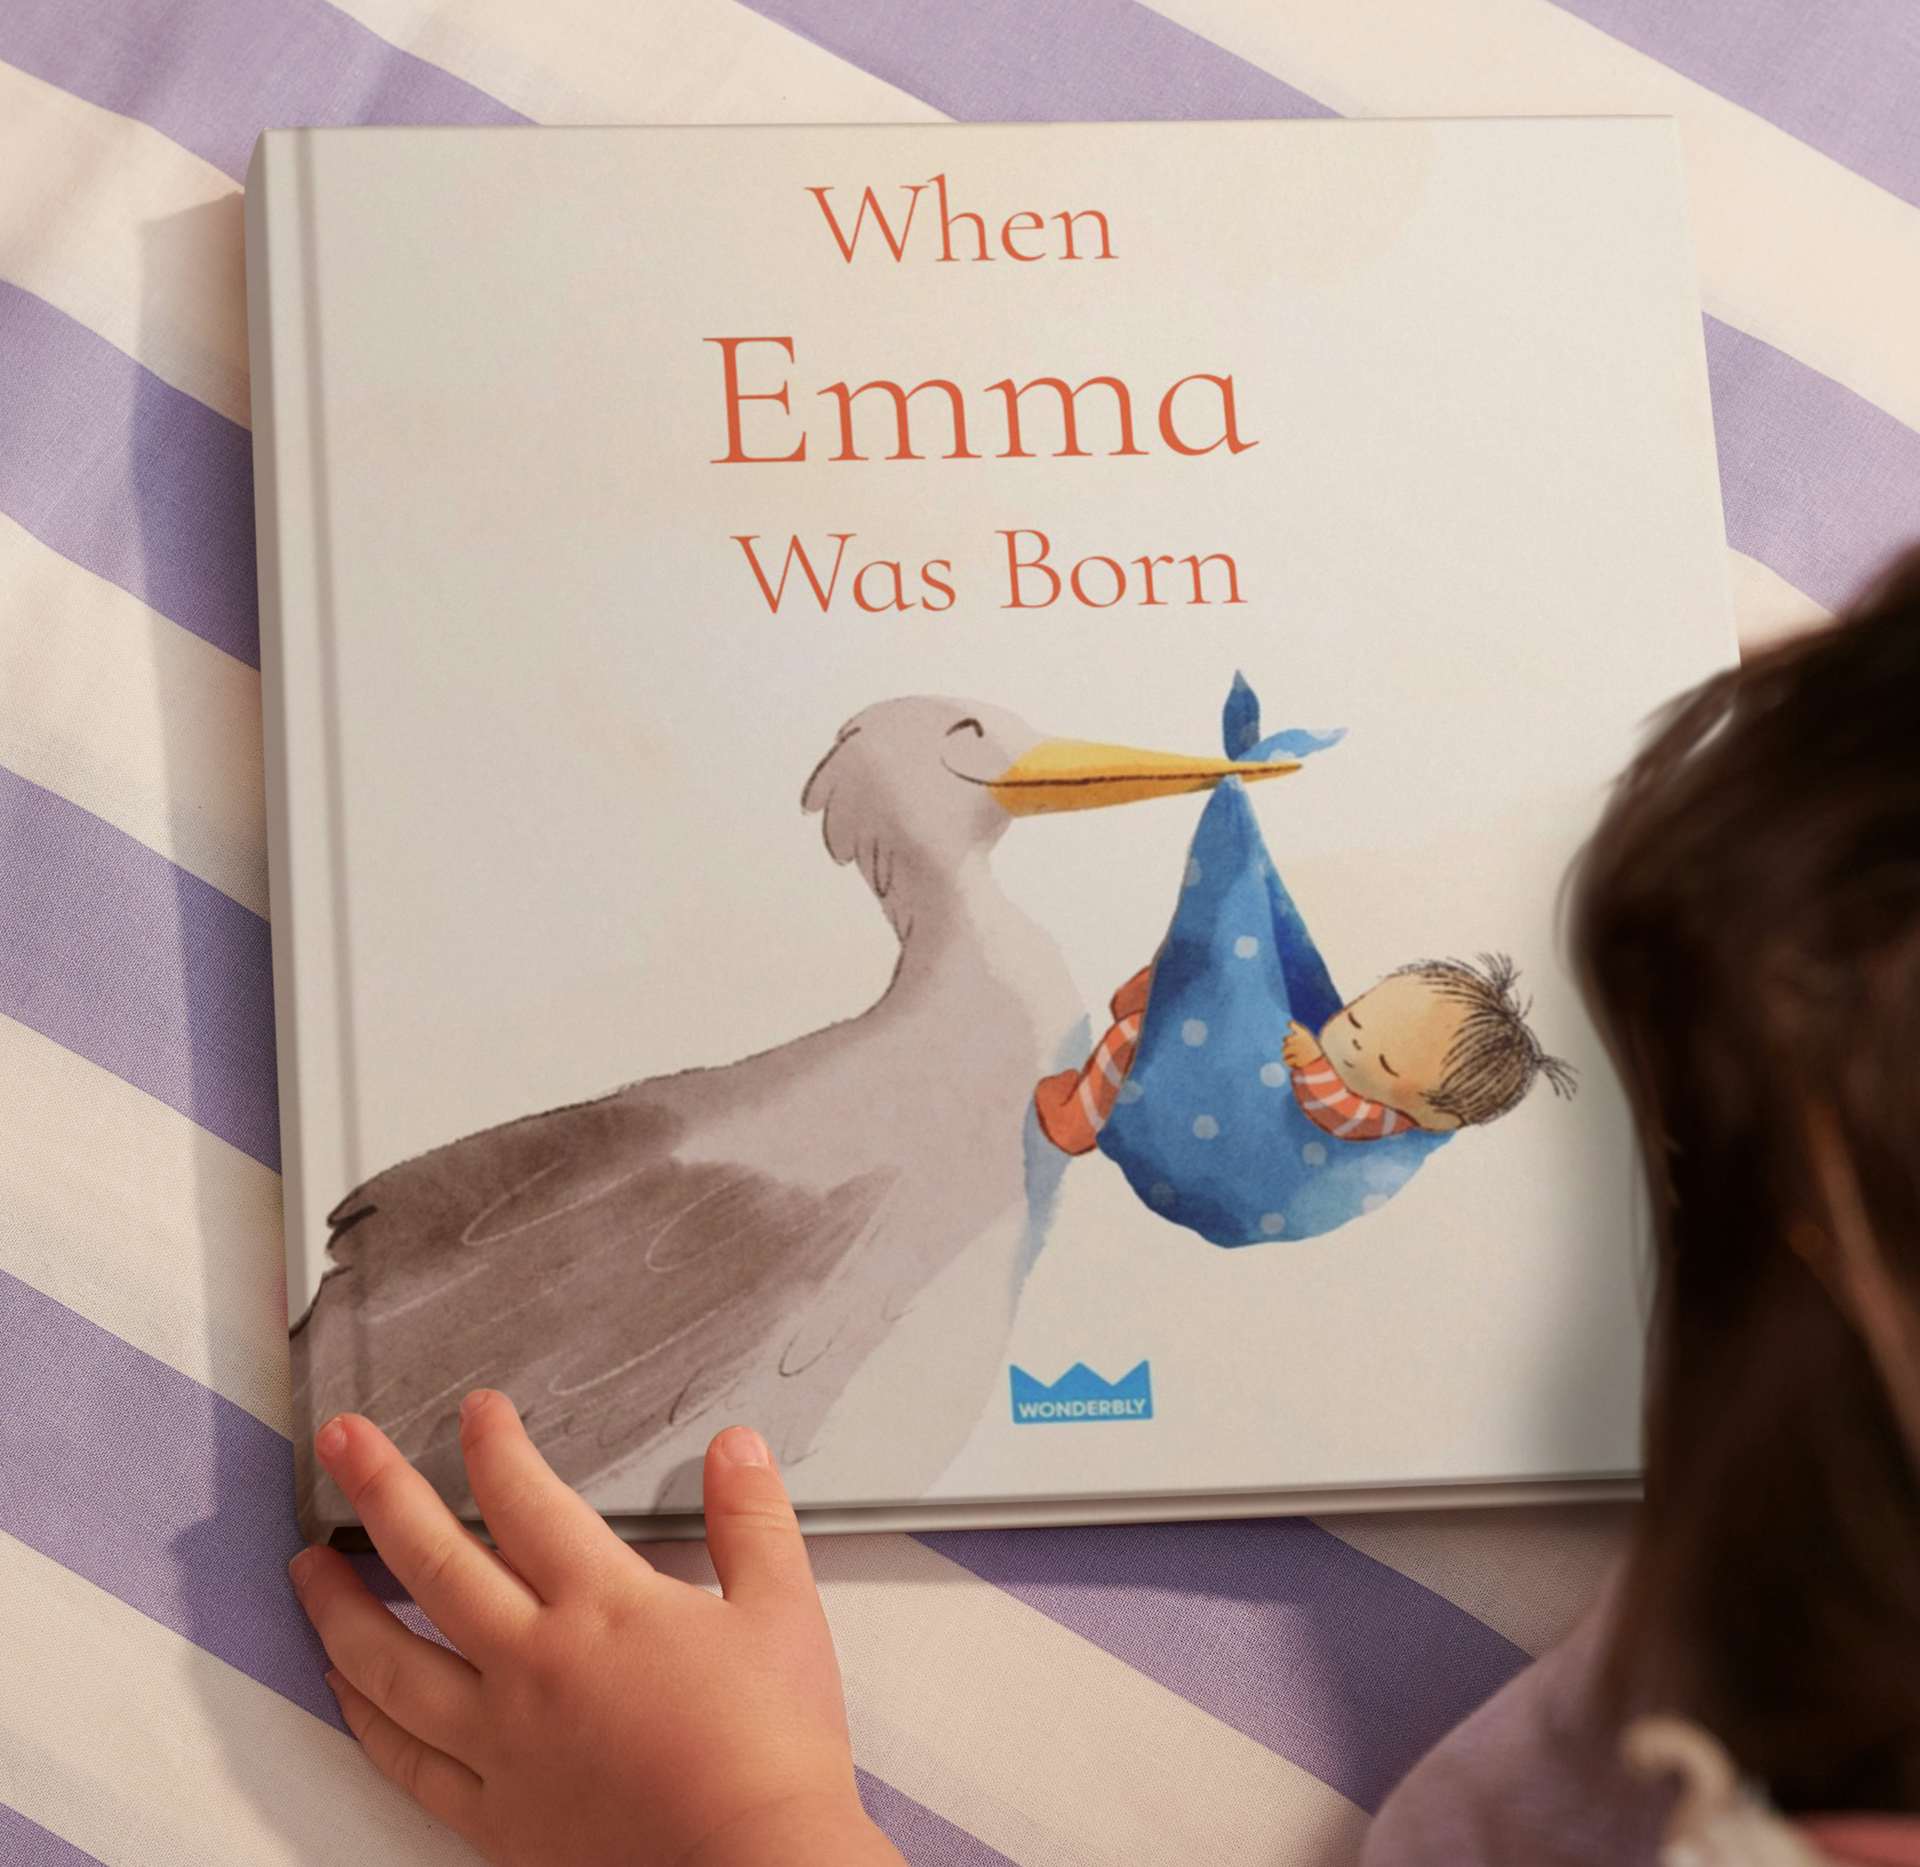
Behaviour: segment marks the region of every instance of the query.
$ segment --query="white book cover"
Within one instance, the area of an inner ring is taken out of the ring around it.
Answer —
[[[697,1508],[700,1451],[723,1423],[759,1425],[816,1526],[1157,1516],[1571,1492],[1632,1482],[1641,1317],[1630,1130],[1556,934],[1560,881],[1650,711],[1734,656],[1699,312],[1672,124],[1626,119],[916,128],[284,131],[263,137],[246,194],[296,1444],[336,1409],[364,1410],[466,1509],[454,1410],[470,1386],[505,1389],[557,1469],[612,1518],[669,1527]],[[351,1514],[302,1454],[301,1509],[320,1532]]]

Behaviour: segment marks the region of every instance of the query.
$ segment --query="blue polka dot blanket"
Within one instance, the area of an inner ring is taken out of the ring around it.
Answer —
[[[1451,1135],[1421,1128],[1365,1141],[1344,1140],[1316,1125],[1298,1105],[1282,1050],[1292,1020],[1316,1032],[1343,1006],[1324,960],[1269,854],[1243,782],[1231,777],[1214,789],[1191,841],[1176,912],[1158,960],[1135,1059],[1097,1143],[1148,1206],[1219,1246],[1235,1247],[1322,1235],[1382,1206]],[[1292,730],[1261,737],[1257,695],[1237,674],[1222,717],[1225,753],[1242,761],[1306,757],[1336,743],[1345,733]]]

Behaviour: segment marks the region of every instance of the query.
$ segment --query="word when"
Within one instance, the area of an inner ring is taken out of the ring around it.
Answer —
[[[830,200],[832,187],[809,186],[806,191],[816,199],[843,260],[852,265],[869,214],[893,263],[904,262],[923,191],[932,186],[937,201],[940,249],[936,263],[994,262],[997,257],[984,215],[950,207],[947,175],[942,171],[926,182],[900,185],[908,199],[897,233],[870,185],[864,189],[851,232],[846,231]],[[1048,250],[1046,230],[1048,220],[1059,222],[1061,243],[1057,258],[1070,262],[1083,257],[1076,240],[1076,222],[1089,221],[1088,240],[1097,228],[1099,250],[1083,256],[1099,260],[1112,260],[1111,230],[1105,214],[1095,208],[1044,215],[1027,209],[1007,215],[998,228],[997,244],[1002,255],[1019,263],[1034,263],[1057,256]],[[962,228],[970,229],[971,253],[955,251],[955,233]]]

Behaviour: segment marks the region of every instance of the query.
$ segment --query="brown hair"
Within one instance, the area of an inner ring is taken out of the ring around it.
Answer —
[[[1442,1081],[1425,1098],[1432,1108],[1455,1117],[1462,1125],[1484,1124],[1505,1115],[1520,1103],[1538,1078],[1545,1077],[1558,1097],[1572,1097],[1578,1079],[1572,1065],[1545,1052],[1526,1021],[1531,1005],[1518,996],[1518,970],[1507,954],[1481,954],[1478,966],[1456,959],[1418,961],[1397,970],[1426,980],[1441,995],[1467,1007],[1461,1026],[1445,1057]]]
[[[1837,1232],[1821,1138],[1840,1149],[1877,1260],[1904,1308],[1920,1319],[1920,552],[1911,554],[1837,626],[1784,642],[1680,699],[1621,781],[1573,880],[1573,937],[1583,984],[1632,1106],[1649,1183],[1655,1271],[1645,1432],[1646,1496],[1624,1580],[1608,1682],[1611,1708],[1675,1710],[1708,1725],[1785,1808],[1920,1810],[1920,1479],[1894,1403],[1836,1284],[1820,1274]]]

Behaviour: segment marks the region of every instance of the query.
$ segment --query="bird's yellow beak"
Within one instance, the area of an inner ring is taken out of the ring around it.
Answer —
[[[1111,744],[1055,738],[1036,745],[990,783],[992,794],[1009,814],[1017,816],[1090,809],[1211,789],[1226,777],[1236,775],[1250,782],[1298,771],[1299,760],[1248,763],[1219,758],[1200,758]]]

